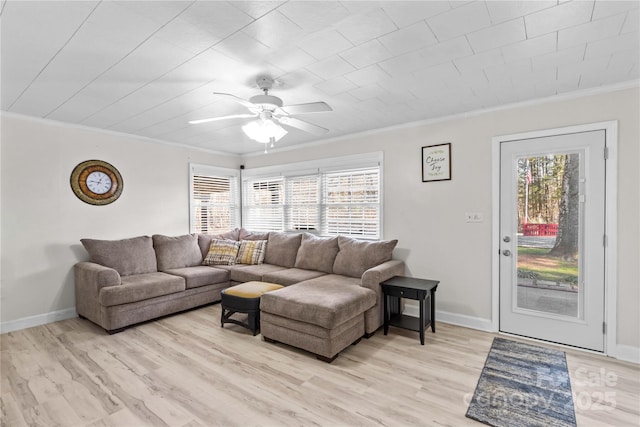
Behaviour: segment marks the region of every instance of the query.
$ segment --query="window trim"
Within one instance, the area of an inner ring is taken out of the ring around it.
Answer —
[[[231,222],[236,224],[231,228],[240,227],[242,223],[242,200],[241,175],[239,169],[228,168],[195,163],[189,162],[189,197],[188,201],[189,207],[189,233],[196,233],[194,220],[195,216],[193,211],[194,203],[194,175],[206,175],[214,177],[236,179],[235,183],[237,190],[235,217]]]

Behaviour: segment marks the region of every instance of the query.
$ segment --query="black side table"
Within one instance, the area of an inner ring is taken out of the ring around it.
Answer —
[[[387,335],[389,326],[390,325],[419,332],[421,345],[424,345],[424,335],[425,327],[430,324],[433,333],[435,333],[435,294],[439,281],[399,276],[394,276],[392,278],[380,283],[383,292],[384,306],[384,335]],[[399,307],[400,298],[405,298],[419,301],[420,307],[420,317],[417,318],[400,314],[391,314],[389,309],[390,305],[389,298],[397,298]],[[426,306],[425,301],[428,297],[430,300],[430,305]],[[426,310],[428,306],[431,315],[426,315]]]

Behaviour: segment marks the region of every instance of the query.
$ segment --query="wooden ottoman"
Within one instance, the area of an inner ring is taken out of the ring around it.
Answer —
[[[222,290],[221,295],[221,305],[222,309],[221,318],[221,328],[226,323],[233,323],[248,328],[255,336],[260,329],[260,298],[264,293],[282,288],[282,285],[257,281],[250,281]],[[248,314],[248,318],[247,323],[231,318],[235,313],[244,313]]]

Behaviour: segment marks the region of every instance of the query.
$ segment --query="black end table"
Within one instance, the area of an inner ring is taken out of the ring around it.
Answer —
[[[424,345],[424,335],[425,327],[430,324],[433,333],[435,333],[435,294],[439,281],[399,276],[395,276],[385,281],[380,283],[382,288],[384,303],[384,335],[387,335],[389,326],[390,325],[419,332],[421,345]],[[390,305],[389,298],[396,298],[400,307],[400,298],[405,298],[419,301],[420,307],[420,318],[403,315],[400,313],[391,314],[389,309]],[[428,306],[431,315],[426,316],[425,311]],[[428,297],[430,300],[430,305],[426,306],[425,301]]]

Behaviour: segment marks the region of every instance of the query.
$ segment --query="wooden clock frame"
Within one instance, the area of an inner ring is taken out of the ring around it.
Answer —
[[[70,181],[71,187],[75,195],[84,202],[93,205],[106,205],[112,203],[119,198],[123,190],[123,180],[119,171],[112,165],[104,161],[98,160],[87,160],[77,165],[73,170],[71,174]],[[93,172],[101,172],[110,177],[112,185],[110,189],[106,192],[102,194],[95,193],[88,188],[87,183],[87,177]]]

